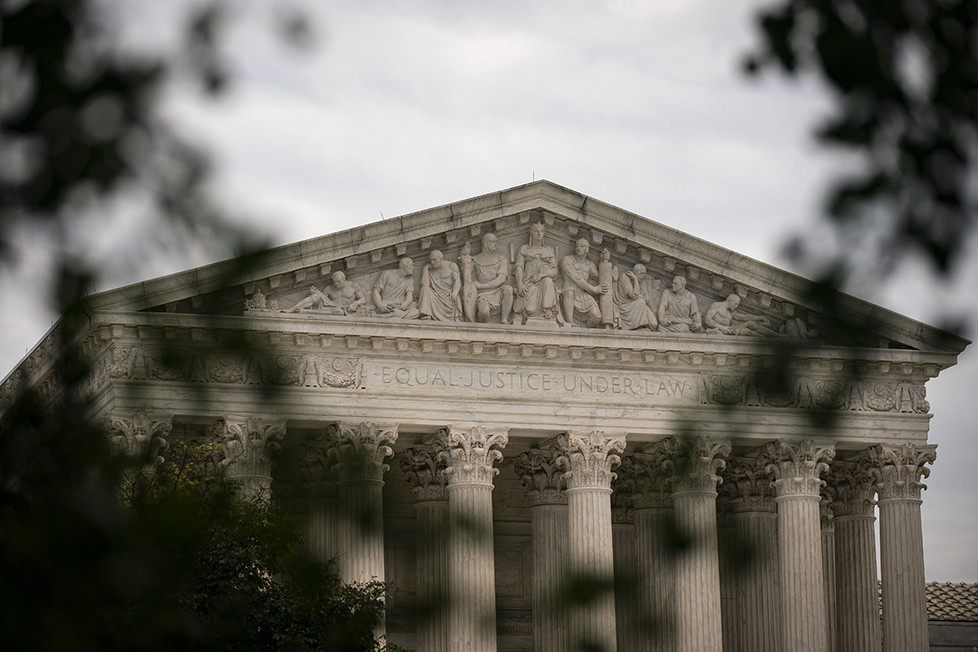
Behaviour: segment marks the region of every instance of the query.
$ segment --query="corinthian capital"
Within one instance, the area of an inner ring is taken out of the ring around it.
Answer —
[[[508,442],[507,433],[491,431],[477,426],[470,429],[449,428],[442,432],[441,439],[444,449],[438,457],[446,463],[449,485],[472,484],[492,485],[492,479],[499,471],[493,467],[494,463],[500,461],[503,456],[499,449],[504,448]]]
[[[145,413],[135,413],[130,416],[111,415],[109,419],[109,435],[110,441],[122,455],[135,459],[140,459],[149,464],[158,463],[163,461],[160,453],[168,447],[166,439],[170,432],[172,426],[170,418],[162,419],[155,418]]]
[[[339,482],[366,481],[382,482],[384,474],[390,467],[383,461],[394,454],[391,447],[397,438],[397,426],[388,424],[376,424],[368,422],[337,423],[332,431],[331,438],[336,470]]]
[[[411,486],[418,502],[447,500],[446,488],[447,480],[444,462],[439,459],[440,447],[430,443],[421,443],[407,450],[400,456],[399,463],[407,481]]]
[[[618,483],[631,494],[633,509],[672,508],[671,485],[675,467],[665,439],[651,444],[624,459],[619,474],[626,477],[619,479]]]
[[[625,436],[610,436],[601,431],[592,431],[586,434],[566,433],[557,436],[557,441],[561,451],[558,460],[560,467],[566,470],[564,477],[570,490],[584,488],[606,488],[610,490],[611,483],[615,476],[611,469],[621,463],[619,455],[625,448]]]
[[[731,453],[731,445],[728,441],[711,439],[703,434],[692,438],[679,438],[673,437],[666,440],[665,449],[669,452],[674,464],[673,493],[701,491],[715,491],[717,485],[721,480],[718,473],[726,464],[723,458]]]
[[[774,496],[773,480],[767,469],[764,461],[756,457],[742,457],[736,459],[730,464],[728,480],[730,487],[730,505],[733,512],[737,513],[760,512],[776,512],[776,506],[773,500]]]
[[[514,469],[527,491],[528,498],[531,506],[550,504],[566,504],[567,500],[564,490],[565,486],[563,472],[556,461],[560,454],[553,442],[548,442],[521,455],[514,463]]]
[[[767,471],[775,478],[774,485],[778,496],[802,495],[819,497],[823,482],[819,476],[828,470],[828,462],[834,458],[834,445],[816,444],[813,440],[807,439],[799,442],[788,442],[782,441],[769,443],[764,450],[763,456]]]
[[[221,446],[224,453],[229,475],[269,475],[270,458],[280,450],[278,442],[284,437],[286,430],[284,422],[267,423],[261,417],[248,417],[240,419],[225,418],[225,433]]]
[[[920,480],[929,476],[930,469],[923,465],[933,463],[936,458],[936,445],[927,445],[904,444],[899,446],[877,445],[869,449],[868,455],[880,500],[920,500],[920,492],[927,487]]]
[[[831,506],[835,517],[856,516],[873,516],[875,504],[874,496],[875,492],[873,473],[867,456],[857,461],[837,461],[832,464],[830,473],[826,478],[832,488],[833,498]]]

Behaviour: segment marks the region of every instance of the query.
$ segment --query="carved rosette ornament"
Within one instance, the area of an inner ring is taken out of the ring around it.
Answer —
[[[803,495],[812,496],[819,496],[821,487],[826,483],[819,476],[828,470],[828,462],[834,458],[834,448],[831,444],[827,445],[818,444],[812,440],[807,439],[799,442],[772,442],[765,447],[763,455],[767,472],[773,476],[777,496]]]
[[[440,439],[445,449],[439,453],[439,459],[445,462],[449,485],[471,484],[492,486],[493,477],[500,471],[492,466],[504,457],[500,450],[508,444],[508,435],[504,432],[494,432],[482,427],[477,426],[470,429],[449,428],[442,432]]]
[[[833,491],[832,510],[835,517],[856,516],[864,516],[873,517],[876,503],[874,499],[875,491],[873,474],[868,458],[865,457],[857,462],[839,461],[833,463],[828,479]]]
[[[284,422],[266,423],[261,417],[233,418],[226,417],[224,435],[221,447],[225,457],[224,462],[229,477],[241,482],[241,495],[250,497],[269,490],[271,482],[271,458],[282,449],[278,443],[284,436],[286,431]]]
[[[918,446],[914,444],[904,444],[900,446],[875,445],[868,450],[868,457],[881,502],[889,500],[908,500],[921,501],[921,490],[927,487],[920,480],[929,476],[931,470],[924,465],[932,463],[936,460],[936,446],[930,445]]]
[[[128,417],[113,415],[109,418],[109,440],[121,454],[133,459],[141,459],[147,464],[158,464],[164,461],[160,453],[168,448],[166,438],[169,434],[172,426],[170,419],[155,419],[144,413],[136,413]]]
[[[665,440],[664,448],[670,455],[674,463],[673,488],[674,493],[706,491],[714,492],[721,479],[718,473],[727,465],[723,458],[731,453],[731,445],[729,441],[711,439],[703,434],[689,439],[673,437]]]
[[[514,463],[514,469],[527,491],[528,499],[531,506],[554,504],[567,504],[563,472],[556,462],[560,452],[552,441],[521,455]]]
[[[340,483],[362,481],[383,482],[383,475],[390,467],[383,461],[394,454],[391,447],[397,439],[397,426],[389,424],[376,424],[367,422],[357,423],[337,423],[331,433],[332,453],[335,464],[334,468]]]
[[[418,502],[447,500],[446,486],[448,481],[444,464],[439,458],[440,449],[435,444],[419,444],[405,451],[399,458],[399,465]]]
[[[564,477],[569,491],[586,488],[607,488],[610,493],[612,480],[617,476],[611,469],[620,464],[621,459],[619,455],[625,448],[625,436],[606,435],[603,431],[592,431],[586,434],[565,433],[557,436],[557,441],[562,453],[557,458],[559,466],[566,470]]]

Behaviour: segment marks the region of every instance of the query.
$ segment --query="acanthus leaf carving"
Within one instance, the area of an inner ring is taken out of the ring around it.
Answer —
[[[271,482],[272,459],[281,449],[279,442],[286,434],[285,422],[266,423],[262,417],[249,416],[242,418],[226,417],[224,421],[224,434],[220,446],[226,458],[223,463],[227,470],[227,475],[240,483],[242,496],[252,497],[268,492]]]
[[[936,459],[936,445],[919,445],[908,443],[899,446],[887,445],[875,445],[868,450],[868,458],[881,502],[889,500],[912,500],[919,501],[921,490],[927,486],[920,480],[929,476],[931,470],[925,465],[933,463]]]
[[[730,463],[727,483],[731,485],[730,505],[733,512],[737,513],[760,512],[773,512],[777,510],[774,500],[773,480],[763,460],[757,457],[738,457]]]
[[[508,444],[509,438],[505,431],[495,431],[478,426],[467,429],[450,427],[441,432],[439,439],[443,448],[438,457],[445,462],[449,486],[463,484],[473,484],[492,485],[493,478],[499,471],[493,465],[502,459],[503,455],[499,449],[503,448]]]
[[[873,516],[876,503],[874,499],[875,492],[874,479],[868,455],[863,455],[858,461],[837,461],[832,464],[827,480],[833,491],[832,509],[836,517],[855,516]]]
[[[566,504],[565,484],[562,471],[557,462],[559,454],[555,442],[548,442],[521,455],[514,463],[514,469],[527,491],[528,498],[531,506],[550,504]]]
[[[166,438],[171,430],[172,424],[169,418],[158,419],[140,411],[129,416],[123,416],[114,414],[109,416],[109,439],[120,453],[134,460],[142,460],[147,464],[160,464],[163,460],[161,453],[169,447]]]
[[[706,491],[715,491],[721,479],[718,474],[725,466],[725,457],[729,456],[731,449],[730,441],[713,439],[704,435],[698,435],[690,438],[672,437],[664,440],[664,447],[673,460],[674,472],[672,483],[674,493]]]
[[[390,469],[384,460],[393,455],[392,445],[396,442],[398,433],[396,424],[377,424],[369,422],[342,422],[336,424],[332,436],[333,451],[335,463],[334,468],[338,474],[339,482],[367,481],[382,482],[384,473]]]
[[[420,443],[403,452],[399,460],[400,467],[418,502],[429,501],[441,501],[447,499],[447,484],[448,480],[445,470],[445,463],[439,458],[440,448],[436,443]]]
[[[621,460],[619,453],[623,452],[626,444],[624,436],[607,434],[602,431],[591,431],[584,433],[569,432],[558,435],[557,442],[561,453],[558,457],[558,462],[565,471],[564,476],[568,490],[603,488],[610,489],[616,474],[611,470],[620,464]]]
[[[828,462],[834,458],[834,446],[817,443],[809,438],[796,442],[781,441],[769,443],[764,449],[762,455],[768,472],[775,478],[774,485],[778,496],[796,495],[819,496],[824,481],[820,479],[820,475],[828,470]]]

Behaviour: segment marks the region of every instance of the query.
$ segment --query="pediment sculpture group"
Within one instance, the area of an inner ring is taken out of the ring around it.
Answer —
[[[542,223],[531,224],[529,243],[520,246],[513,266],[497,248],[497,236],[491,232],[482,236],[480,253],[473,255],[467,242],[455,262],[446,260],[441,250],[432,250],[421,274],[420,291],[415,295],[414,260],[402,257],[397,268],[380,272],[368,295],[340,270],[331,274],[331,285],[323,290],[310,286],[309,295],[282,312],[345,315],[363,314],[382,318],[431,320],[446,322],[492,322],[508,324],[549,323],[597,328],[692,333],[809,337],[815,336],[800,318],[790,319],[777,331],[765,317],[739,314],[740,296],[732,293],[725,300],[712,303],[703,316],[696,296],[686,288],[686,279],[675,275],[669,288],[662,290],[657,301],[651,300],[642,287],[648,270],[641,263],[620,274],[614,266],[608,249],[603,250],[597,264],[590,259],[590,243],[585,239],[576,240],[574,253],[558,259],[554,248],[545,243],[546,226]],[[255,306],[253,298],[248,307],[274,310],[278,306]]]

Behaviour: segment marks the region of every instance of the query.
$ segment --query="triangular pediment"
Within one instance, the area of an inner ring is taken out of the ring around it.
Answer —
[[[273,249],[252,257],[245,266],[230,260],[93,296],[91,306],[98,310],[277,317],[285,321],[298,316],[315,319],[389,319],[376,304],[373,290],[384,272],[398,270],[404,258],[412,259],[415,273],[408,279],[415,299],[419,298],[424,271],[433,250],[441,251],[447,265],[457,265],[464,276],[467,255],[480,256],[483,237],[490,232],[497,240],[496,256],[504,259],[517,309],[522,309],[515,268],[526,264],[521,255],[531,243],[531,226],[545,224],[543,247],[552,251],[558,269],[565,257],[573,255],[579,239],[590,245],[581,272],[595,272],[589,282],[597,285],[602,251],[609,251],[613,282],[641,265],[647,276],[634,284],[655,315],[675,276],[683,279],[703,318],[715,304],[737,294],[736,320],[730,327],[691,329],[694,337],[760,337],[815,338],[837,345],[959,352],[967,344],[965,340],[853,297],[843,296],[839,305],[842,319],[862,326],[850,329],[827,328],[828,319],[815,308],[805,279],[547,181],[537,182]],[[342,271],[349,286],[358,288],[365,302],[349,315],[315,300],[307,301],[311,286],[344,302],[331,287],[333,273]],[[503,326],[499,296],[486,300],[491,309],[488,322]],[[538,313],[536,320],[512,316],[506,325],[545,322]],[[602,327],[583,313],[576,318],[578,327]],[[569,282],[559,270],[553,282],[558,295]],[[642,329],[636,333],[655,336],[657,330]],[[459,314],[460,324],[466,320],[464,308]],[[414,322],[413,311],[405,316]]]

